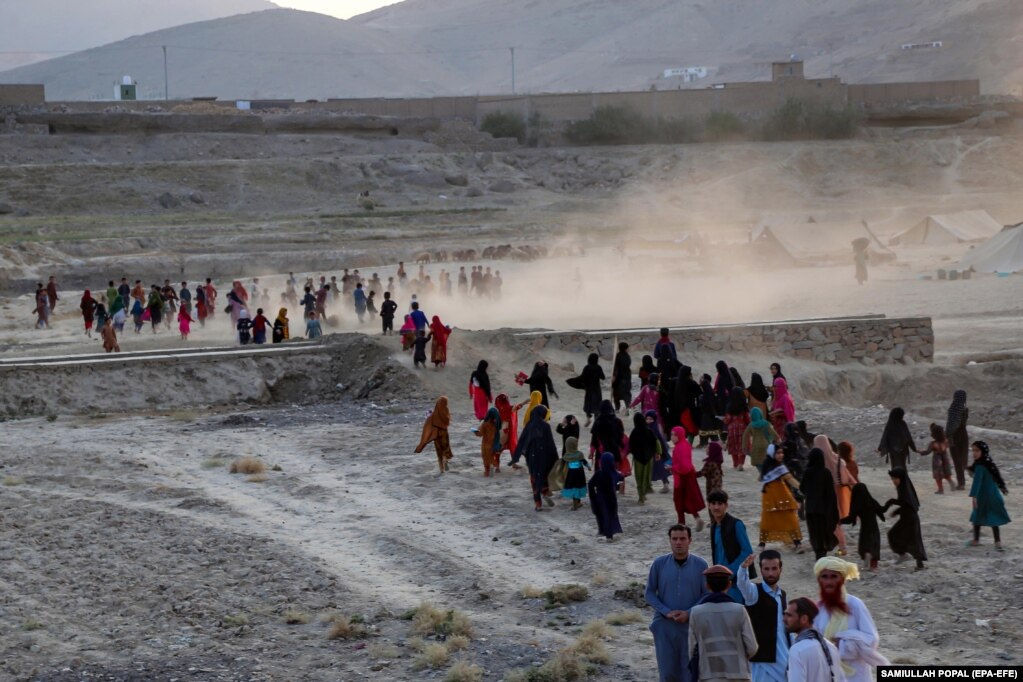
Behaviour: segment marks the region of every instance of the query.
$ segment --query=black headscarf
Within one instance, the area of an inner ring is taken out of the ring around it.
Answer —
[[[656,366],[654,365],[652,356],[648,355],[642,356],[640,371],[644,372],[648,375],[653,372],[656,372]]]
[[[785,379],[786,378],[782,371],[781,364],[776,362],[771,364],[779,369],[776,375],[773,375],[773,378],[781,378]]]
[[[700,385],[693,379],[691,366],[682,365],[678,372],[673,394],[675,410],[679,413],[688,408],[693,410],[698,409],[699,403],[699,397],[702,391]]]
[[[662,452],[662,457],[666,458],[670,456],[671,450],[668,443],[657,422],[657,413],[653,410],[647,410],[644,415],[644,418],[653,418],[652,422],[647,424],[648,428],[655,437],[657,441],[661,444]]]
[[[817,434],[808,431],[807,423],[803,420],[797,420],[796,425],[798,434],[807,447],[812,447]]]
[[[735,416],[740,416],[748,413],[749,408],[744,391],[738,387],[734,387],[731,391],[727,410],[727,414]]]
[[[546,420],[547,416],[547,408],[540,404],[532,410],[529,421],[524,428],[519,438],[513,457],[513,461],[517,461],[521,457],[525,456],[530,475],[546,477],[559,457],[558,451],[549,425]]]
[[[470,381],[474,380],[478,383],[479,387],[487,397],[488,399],[492,399],[491,388],[489,377],[487,373],[488,363],[486,360],[480,360],[476,370],[471,374]]]
[[[656,437],[647,425],[644,415],[638,412],[634,414],[634,427],[629,436],[629,450],[633,455],[635,461],[642,464],[646,464],[650,462],[656,454],[657,441]]]
[[[748,389],[751,396],[762,403],[767,403],[769,396],[769,394],[762,377],[759,373],[753,373],[751,376],[751,380]]]
[[[631,385],[631,357],[627,351],[628,346],[622,343],[619,350],[615,356],[613,364],[613,372],[618,384],[627,386]],[[622,349],[621,346],[626,346]]]
[[[881,453],[887,455],[891,453],[905,454],[912,450],[917,450],[908,426],[904,419],[905,413],[902,408],[897,407],[892,409],[885,427],[878,449]]]
[[[556,428],[557,433],[561,435],[563,440],[562,453],[566,453],[567,443],[567,439],[571,437],[579,438],[580,432],[580,427],[577,419],[572,415],[567,415],[564,419],[564,423],[560,423]]]
[[[791,472],[797,479],[801,477],[806,466],[807,452],[807,448],[799,436],[796,424],[789,423],[785,425],[782,447],[784,462]]]
[[[801,482],[800,489],[805,497],[805,513],[825,516],[825,524],[830,528],[838,525],[838,509],[833,477],[825,465],[823,451],[818,448],[812,448],[808,455],[807,466]]]
[[[742,389],[746,388],[742,378],[738,371],[735,367],[729,367],[729,373],[732,379],[734,386]]]
[[[721,393],[724,391],[730,392],[734,385],[730,370],[726,362],[720,359],[715,365],[717,371],[716,386],[717,393]]]
[[[906,470],[901,467],[897,467],[887,472],[891,478],[898,478],[899,482],[897,488],[897,502],[900,508],[908,508],[914,511],[919,511],[920,505],[918,496]]]
[[[1003,478],[996,464],[990,456],[990,449],[987,443],[983,441],[977,441],[972,444],[981,450],[982,454],[980,458],[975,460],[967,468],[973,475],[978,465],[987,468],[999,489],[1006,494],[1008,493],[1007,487]]]
[[[596,441],[600,442],[601,452],[611,452],[615,457],[616,461],[620,460],[622,442],[624,434],[624,427],[621,421],[615,414],[613,405],[610,400],[603,400],[600,405],[599,412],[591,428],[591,434],[593,441],[592,445],[596,446]]]
[[[701,397],[701,409],[715,411],[715,396],[711,377],[707,374],[703,374],[700,381]]]
[[[952,402],[948,411],[947,420],[945,429],[947,438],[951,439],[955,431],[960,427],[967,410],[966,405],[967,395],[966,390],[955,390]]]

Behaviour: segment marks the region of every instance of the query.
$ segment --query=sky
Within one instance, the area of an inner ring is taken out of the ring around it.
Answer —
[[[394,4],[400,0],[272,0],[276,4],[283,7],[316,12],[330,15],[344,19],[373,10],[386,5]]]

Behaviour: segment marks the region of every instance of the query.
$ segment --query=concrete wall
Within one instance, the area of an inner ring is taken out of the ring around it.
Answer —
[[[916,101],[962,99],[980,96],[980,80],[966,80],[864,84],[848,85],[848,103],[866,105],[886,103],[896,103]]]
[[[671,335],[680,353],[715,352],[725,358],[738,353],[805,359],[834,365],[855,362],[867,365],[929,363],[933,361],[934,342],[931,318],[886,318],[882,316],[863,317],[705,327],[688,327],[672,328]],[[635,353],[652,349],[659,336],[656,329],[632,330],[534,332],[517,334],[517,338],[532,351],[552,350],[577,353],[599,352],[606,360],[612,357],[614,338],[629,343]]]
[[[44,85],[40,84],[0,84],[0,106],[7,105],[40,105],[45,103],[45,92]]]
[[[777,108],[791,97],[842,107],[846,104],[846,86],[837,78],[821,79],[784,79],[774,82],[727,84],[723,88],[632,92],[531,95],[480,98],[476,108],[477,121],[492,112],[502,111],[517,114],[527,118],[535,113],[547,121],[560,122],[585,119],[597,108],[603,106],[625,107],[649,117],[682,118],[702,118],[714,111],[726,111],[748,117],[759,117]]]

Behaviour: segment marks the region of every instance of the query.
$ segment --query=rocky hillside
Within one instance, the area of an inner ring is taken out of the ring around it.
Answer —
[[[269,97],[308,98],[500,93],[511,91],[511,47],[515,48],[516,85],[519,92],[675,88],[680,83],[662,78],[665,68],[707,66],[708,78],[691,86],[701,88],[714,82],[767,79],[770,62],[796,55],[806,61],[808,76],[839,75],[847,82],[879,82],[980,77],[984,92],[1023,93],[1023,51],[1015,49],[1023,16],[1019,0],[865,0],[775,0],[771,2],[671,0],[548,0],[544,2],[510,3],[493,0],[408,0],[346,21],[294,10],[275,10],[185,25],[4,73],[0,81],[45,82],[50,99],[91,99],[107,96],[112,80],[127,72],[139,79],[145,97],[163,96],[163,64],[159,45],[169,45],[171,96]],[[901,44],[942,41],[941,48],[901,50]]]

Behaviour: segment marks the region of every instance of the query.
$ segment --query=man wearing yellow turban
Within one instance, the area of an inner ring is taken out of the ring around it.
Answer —
[[[813,622],[814,628],[835,645],[839,652],[843,670],[848,682],[871,682],[874,678],[871,668],[880,665],[889,665],[889,661],[878,652],[879,634],[869,611],[863,601],[856,597],[847,594],[845,584],[847,580],[854,580],[860,577],[858,566],[837,557],[827,556],[819,559],[814,566],[814,573],[817,578],[820,592],[819,612]]]

